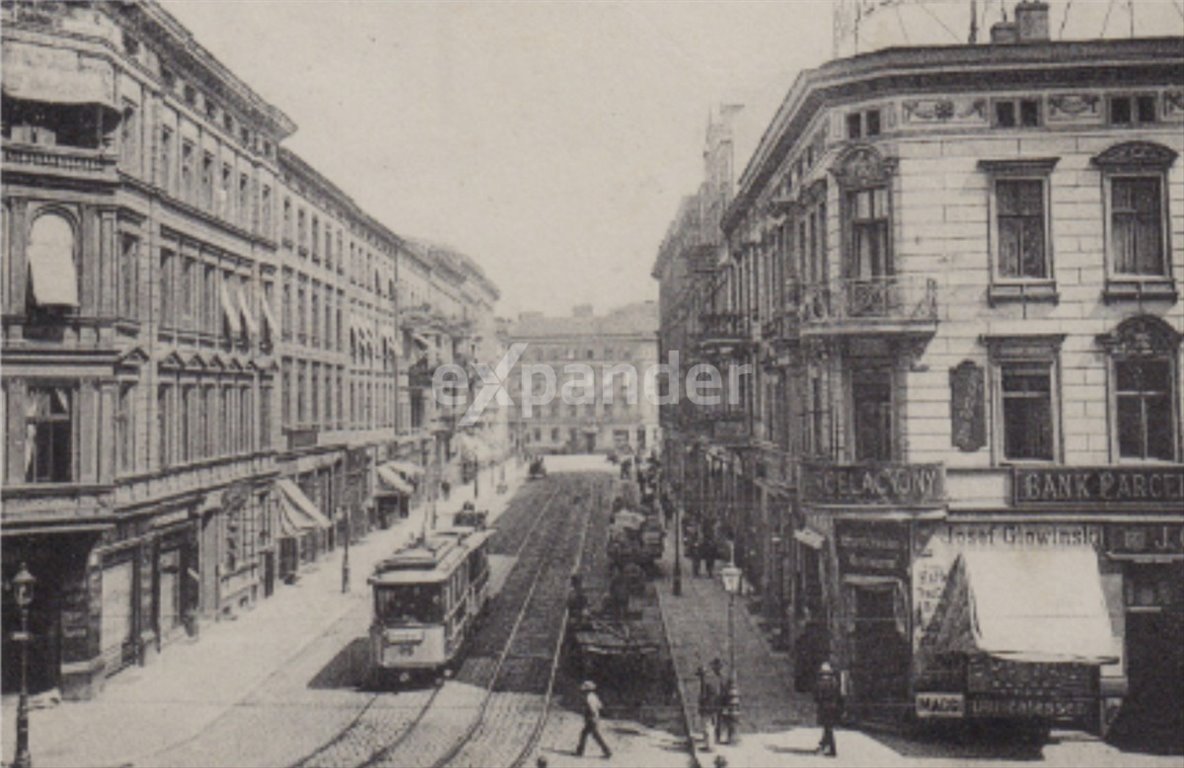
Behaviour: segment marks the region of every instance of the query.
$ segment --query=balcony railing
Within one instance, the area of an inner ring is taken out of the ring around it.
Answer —
[[[699,349],[706,353],[730,353],[738,350],[753,341],[754,331],[754,323],[746,314],[735,312],[724,312],[720,313],[707,313],[700,315]]]
[[[98,150],[69,147],[26,145],[11,144],[6,142],[3,148],[3,160],[6,171],[10,173],[23,171],[88,177],[98,180],[115,181],[115,156],[105,154]]]
[[[850,330],[910,331],[920,329],[934,331],[938,320],[937,285],[935,279],[916,276],[894,276],[868,278],[848,278],[804,286],[800,306],[800,314],[803,331]]]

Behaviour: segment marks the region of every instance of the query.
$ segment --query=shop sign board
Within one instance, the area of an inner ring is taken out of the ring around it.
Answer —
[[[1079,720],[1092,716],[1097,705],[1094,699],[1052,699],[1023,696],[1002,696],[970,697],[968,704],[968,716],[974,718],[1041,718],[1062,721]]]
[[[1017,468],[1013,469],[1013,498],[1016,505],[1077,505],[1093,503],[1117,504],[1184,503],[1184,465],[1167,467],[1125,467]]]
[[[915,699],[916,714],[920,718],[963,718],[965,714],[965,696],[960,693],[943,693],[921,692],[916,694]]]
[[[1115,525],[1106,527],[1105,546],[1107,552],[1112,555],[1184,555],[1184,524],[1169,524],[1147,525]]]
[[[805,503],[848,506],[941,506],[945,501],[945,464],[872,463],[855,465],[803,464],[801,470],[801,484]]]
[[[909,557],[908,527],[904,524],[895,523],[840,520],[835,522],[835,541],[840,568],[843,574],[882,575],[904,578],[907,574]]]

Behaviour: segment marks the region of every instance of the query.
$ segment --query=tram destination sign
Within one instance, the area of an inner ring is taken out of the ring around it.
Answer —
[[[802,464],[800,482],[805,502],[826,505],[859,506],[939,506],[945,502],[945,470],[943,464],[874,463],[870,464],[844,465]]]
[[[1079,505],[1084,503],[1127,504],[1184,503],[1184,465],[1165,467],[1125,467],[1015,468],[1013,476],[1013,497],[1016,504],[1054,505],[1061,504]]]

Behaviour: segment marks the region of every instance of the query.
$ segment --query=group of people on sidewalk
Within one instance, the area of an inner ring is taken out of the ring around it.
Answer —
[[[699,713],[703,723],[706,748],[710,751],[713,733],[715,744],[736,744],[739,724],[739,690],[734,678],[723,678],[721,659],[717,658],[710,663],[710,671],[701,666],[695,672],[699,680]],[[814,686],[814,697],[818,724],[822,729],[822,736],[815,753],[833,757],[838,756],[834,730],[842,717],[843,701],[840,679],[829,662],[822,662]]]

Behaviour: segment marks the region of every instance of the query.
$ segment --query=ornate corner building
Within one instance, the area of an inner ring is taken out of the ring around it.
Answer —
[[[1032,713],[1094,729],[1163,725],[1184,707],[1181,648],[1169,640],[1184,631],[1184,447],[1181,435],[1184,242],[1184,59],[1181,38],[1049,42],[1046,4],[1020,3],[1014,23],[999,25],[990,45],[889,49],[831,62],[799,75],[737,181],[733,181],[729,116],[723,113],[708,128],[704,184],[679,207],[653,268],[661,290],[661,355],[681,352],[681,376],[698,361],[732,371],[724,404],[701,408],[683,398],[662,407],[667,479],[687,514],[734,537],[736,555],[806,687],[822,659],[832,659],[846,672],[854,715],[869,720]],[[963,669],[942,661],[964,647],[967,599],[982,607],[1011,583],[1011,610],[1057,618],[1066,600],[1098,621],[1075,626],[1067,616],[1047,648],[1012,637],[1014,658],[1050,660],[1042,689],[984,651]]]
[[[426,248],[389,230],[282,143],[297,126],[210,55],[176,20],[155,3],[16,3],[3,7],[3,346],[1,417],[5,427],[1,533],[5,581],[25,562],[39,581],[33,611],[30,673],[33,691],[57,687],[69,699],[95,695],[107,675],[147,660],[199,624],[246,609],[297,577],[302,565],[375,527],[387,527],[430,487],[424,473],[446,474],[455,427],[432,411],[432,367],[422,378],[424,348],[434,350],[430,365],[499,358],[492,310],[499,291],[470,258],[445,249]],[[6,634],[3,646],[5,689],[17,669]],[[482,439],[505,445],[492,416]],[[3,605],[5,627],[14,614],[7,590]]]

